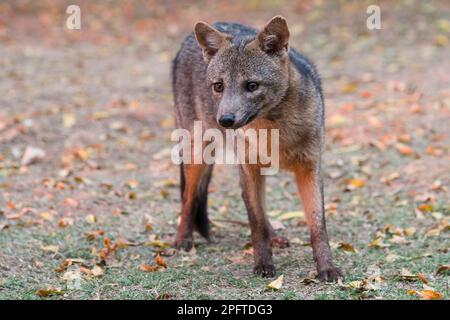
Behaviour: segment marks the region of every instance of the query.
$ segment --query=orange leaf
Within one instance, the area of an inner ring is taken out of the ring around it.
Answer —
[[[431,212],[433,210],[433,206],[429,204],[423,204],[419,206],[418,209],[423,212]]]
[[[157,267],[149,265],[143,264],[141,264],[140,269],[141,271],[146,272],[153,272],[157,270]]]
[[[420,292],[419,293],[425,301],[426,300],[439,300],[443,297],[441,293],[431,290],[424,290]]]
[[[167,268],[167,265],[165,261],[161,256],[159,253],[158,253],[155,258],[155,262],[158,263],[156,264],[162,267]]]
[[[348,185],[353,187],[356,188],[360,188],[364,186],[365,186],[366,182],[365,180],[357,179],[351,179],[350,181],[349,179]]]
[[[110,250],[111,248],[111,240],[109,238],[105,237],[104,239],[104,243],[107,249]]]
[[[396,148],[400,154],[407,156],[410,156],[414,155],[414,150],[410,147],[404,144],[398,143],[397,145],[396,143]]]

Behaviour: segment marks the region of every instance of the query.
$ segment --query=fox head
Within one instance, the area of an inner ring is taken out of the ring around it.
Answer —
[[[207,64],[207,80],[217,111],[216,120],[222,127],[231,128],[238,128],[247,124],[257,117],[263,118],[272,109],[278,105],[286,94],[289,86],[289,64],[288,49],[289,32],[286,20],[279,15],[270,20],[256,36],[233,36],[221,32],[204,22],[198,22],[195,26],[195,36],[203,52],[204,59]]]

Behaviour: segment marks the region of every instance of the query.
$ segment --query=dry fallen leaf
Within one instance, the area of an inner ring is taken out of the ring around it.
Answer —
[[[149,265],[142,263],[140,266],[140,270],[144,272],[153,272],[159,269],[157,268],[159,267]]]
[[[416,281],[416,280],[420,279],[418,275],[414,274],[411,273],[408,269],[404,268],[402,268],[401,273],[400,275],[403,280],[410,281]]]
[[[388,262],[392,262],[396,261],[400,259],[403,259],[404,257],[391,253],[387,255],[385,259]]]
[[[64,128],[70,128],[76,124],[77,118],[76,120],[76,115],[71,113],[64,113],[62,116],[62,123]]]
[[[79,269],[75,270],[73,270],[65,272],[61,278],[62,278],[62,280],[66,281],[67,285],[67,286],[69,289],[73,288],[73,285],[78,282],[81,281],[81,274]]]
[[[49,297],[55,295],[60,295],[62,294],[62,290],[60,288],[56,288],[51,287],[44,289],[40,289],[36,291],[36,294],[40,297]]]
[[[436,291],[430,290],[424,290],[420,292],[419,292],[424,300],[439,300],[443,298],[442,294]]]
[[[267,285],[267,288],[275,290],[280,290],[283,284],[284,275],[280,275],[278,278]]]
[[[449,271],[450,269],[450,265],[443,265],[439,267],[436,272],[435,275],[439,275],[440,273],[444,273],[445,271]]]
[[[307,277],[300,279],[300,283],[305,284],[303,285],[308,285],[314,283],[320,283],[320,280],[319,280],[315,278]]]
[[[410,147],[402,143],[397,143],[395,146],[398,152],[403,155],[406,156],[413,156],[415,154],[414,150]]]
[[[347,185],[348,189],[352,189],[361,188],[365,186],[366,185],[366,181],[361,179],[352,179],[348,181]]]
[[[370,242],[368,246],[372,248],[385,248],[390,246],[389,244],[385,244],[380,237],[377,237]]]
[[[41,249],[47,252],[51,252],[56,253],[59,251],[59,246],[57,245],[49,245],[47,246],[42,246]]]
[[[72,218],[63,218],[58,222],[58,226],[61,228],[65,228],[73,224],[73,222],[74,222]]]
[[[95,215],[91,214],[90,214],[85,217],[85,221],[91,224],[93,224],[97,222],[97,219]]]
[[[430,204],[422,204],[417,208],[422,212],[429,212],[433,211],[433,206]]]
[[[45,157],[46,153],[45,151],[39,148],[34,147],[30,146],[27,146],[22,157],[21,161],[21,165],[26,166],[37,162]]]
[[[291,219],[296,218],[304,219],[305,217],[304,212],[302,211],[292,211],[284,213],[277,217],[278,220],[287,220]]]
[[[155,258],[155,261],[157,265],[162,267],[167,268],[167,265],[164,259],[165,258],[161,258],[163,257],[158,253]]]
[[[440,293],[436,291],[430,290],[424,290],[420,291],[412,290],[408,290],[407,293],[411,295],[416,295],[420,296],[423,300],[439,300],[443,298],[443,295]]]
[[[425,275],[421,273],[418,273],[417,277],[418,275],[418,278],[423,282],[421,283],[427,284],[428,282],[428,281]]]
[[[356,251],[352,244],[348,243],[340,242],[337,247],[337,248],[346,252],[349,252],[356,253]]]
[[[168,243],[160,240],[153,240],[145,242],[145,246],[157,247],[163,249],[169,248],[172,246]]]
[[[92,268],[91,272],[93,277],[99,277],[103,275],[104,274],[104,270],[101,266],[97,265],[96,265]]]
[[[103,236],[104,234],[104,230],[100,229],[99,230],[91,231],[85,233],[85,235],[86,239],[91,241],[95,239],[100,236]]]
[[[136,179],[132,179],[128,180],[127,184],[126,184],[129,188],[134,189],[136,189],[138,187],[139,183]]]

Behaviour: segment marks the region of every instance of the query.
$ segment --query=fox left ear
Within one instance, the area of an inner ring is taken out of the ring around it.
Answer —
[[[196,22],[194,29],[195,36],[199,45],[202,48],[205,61],[209,61],[225,43],[228,40],[229,36],[225,34],[220,32],[205,22]]]
[[[290,34],[288,29],[287,22],[285,18],[281,16],[274,16],[265,26],[262,31],[258,34],[257,39],[262,50],[269,54],[273,54],[280,53],[285,50],[286,53],[289,48],[288,43]]]

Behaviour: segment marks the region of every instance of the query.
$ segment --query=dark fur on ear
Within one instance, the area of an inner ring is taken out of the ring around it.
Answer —
[[[269,54],[275,54],[280,53],[284,50],[288,52],[289,31],[286,19],[281,16],[274,16],[265,26],[262,31],[258,34],[257,38],[261,49],[265,52]]]
[[[227,35],[218,31],[207,23],[199,21],[201,22],[197,22],[194,28],[194,31],[197,41],[202,49],[205,60],[209,61],[225,43],[230,37]]]

